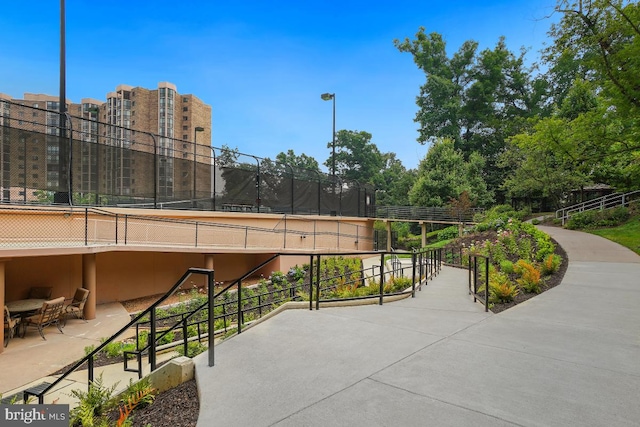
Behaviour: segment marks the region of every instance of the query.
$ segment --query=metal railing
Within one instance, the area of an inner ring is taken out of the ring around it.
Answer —
[[[469,294],[473,296],[474,302],[479,301],[483,303],[485,307],[485,312],[489,312],[489,296],[490,292],[489,283],[489,257],[478,254],[470,254],[469,257],[468,267],[469,277]],[[483,269],[484,277],[484,281],[479,277],[480,269]],[[478,260],[484,260],[484,266],[478,264]]]
[[[151,317],[151,332],[150,334],[153,338],[156,334],[155,327],[155,310],[159,306],[180,287],[185,284],[188,278],[193,274],[199,274],[206,275],[210,297],[207,302],[213,301],[214,277],[214,271],[206,269],[190,268],[167,292],[147,309],[140,313],[118,331],[110,337],[106,339],[83,358],[70,367],[67,371],[51,383],[45,383],[28,388],[23,391],[25,403],[30,395],[37,396],[39,404],[43,404],[45,395],[52,390],[66,378],[86,363],[87,367],[88,386],[89,388],[94,380],[94,358],[108,345],[113,342],[133,326],[144,317],[148,315]],[[155,364],[156,346],[157,340],[149,339],[150,344],[149,357],[151,362],[152,370],[155,369]],[[209,346],[213,349],[213,334],[208,339]],[[213,330],[213,316],[211,316],[209,321],[211,330]],[[210,366],[212,366],[212,359],[210,359]],[[212,312],[212,307],[209,307],[209,311]]]
[[[186,356],[188,349],[188,342],[206,340],[208,349],[208,365],[213,366],[215,362],[214,349],[214,339],[221,334],[232,332],[239,334],[254,321],[264,316],[283,303],[289,301],[302,300],[304,295],[308,296],[309,310],[319,310],[322,303],[360,299],[377,299],[381,306],[386,297],[403,295],[415,297],[415,293],[441,270],[441,249],[422,249],[411,253],[410,277],[411,285],[407,288],[398,290],[386,285],[385,280],[390,280],[384,270],[384,257],[390,253],[382,252],[359,253],[289,254],[276,254],[253,268],[221,289],[215,291],[214,270],[191,268],[160,298],[148,308],[133,316],[131,321],[72,366],[52,382],[39,384],[24,390],[24,402],[30,396],[37,396],[40,405],[44,402],[44,397],[66,378],[87,363],[87,387],[91,386],[94,379],[94,358],[109,345],[131,328],[136,330],[136,349],[123,352],[124,370],[137,373],[140,379],[143,375],[143,355],[148,357],[150,371],[156,370],[158,351],[181,345]],[[242,283],[280,256],[310,256],[302,281],[290,281],[288,286],[262,293],[256,293]],[[162,303],[184,285],[192,274],[207,275],[207,298],[202,304],[191,311],[159,318],[158,313]],[[333,275],[327,268],[327,260],[349,256],[358,257],[367,256],[381,256],[381,267],[377,276],[367,276],[364,268]],[[336,288],[366,288],[371,286],[365,295],[335,299]],[[181,332],[178,341],[162,346],[158,344],[173,331]],[[148,332],[148,339],[145,345],[140,346],[142,325]],[[197,333],[193,336],[188,332],[190,327],[197,327]],[[131,367],[129,362],[135,358],[136,367]],[[223,326],[216,329],[216,321],[221,321]]]
[[[375,217],[380,218],[385,218],[401,220],[420,220],[455,224],[472,222],[475,214],[482,211],[482,209],[476,208],[470,209],[463,211],[458,211],[445,207],[431,207],[409,206],[374,206]]]
[[[338,219],[331,221],[323,220],[322,227],[316,224],[318,220],[305,220],[308,230],[283,215],[282,220],[273,228],[218,223],[210,221],[177,219],[146,215],[119,214],[96,208],[69,208],[12,206],[0,205],[0,248],[70,247],[98,245],[125,245],[195,247],[206,248],[219,247],[252,248],[262,247],[292,249],[334,249],[340,247],[340,242],[351,250],[355,247],[373,248],[373,232],[368,228],[358,225],[341,223]]]
[[[582,212],[593,210],[601,210],[613,208],[620,206],[626,206],[630,203],[640,199],[640,189],[625,193],[616,193],[607,195],[594,199],[557,210],[555,214],[556,219],[562,219],[562,226],[569,219],[571,215]]]

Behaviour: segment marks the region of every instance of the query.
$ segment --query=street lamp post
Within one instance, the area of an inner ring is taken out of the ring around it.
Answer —
[[[193,200],[192,204],[195,208],[196,204],[196,190],[197,186],[196,179],[196,169],[197,161],[196,154],[197,140],[197,136],[198,132],[203,132],[204,128],[199,126],[194,128],[194,142],[193,147],[194,145],[193,152],[194,157],[193,176]]]
[[[336,99],[335,93],[325,93],[321,95],[321,99],[326,101],[331,100],[333,101],[333,119],[332,124],[333,122],[332,129],[332,168],[331,172],[332,176],[335,176],[335,148],[336,144],[335,137],[336,139],[335,122],[335,97]]]

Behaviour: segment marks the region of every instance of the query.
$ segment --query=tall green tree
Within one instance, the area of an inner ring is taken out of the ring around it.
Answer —
[[[336,135],[335,148],[335,160],[336,174],[347,180],[355,180],[361,183],[374,184],[384,165],[384,157],[375,144],[371,142],[372,134],[362,131],[339,130]],[[324,162],[325,166],[331,168],[333,163],[332,156]],[[332,141],[326,147],[332,148]]]
[[[418,142],[423,144],[431,142],[438,138],[451,138],[467,159],[474,153],[480,153],[485,159],[483,175],[491,191],[498,191],[507,171],[498,164],[499,155],[505,150],[507,139],[521,130],[526,119],[542,112],[546,96],[546,83],[541,79],[536,80],[531,77],[531,71],[524,66],[525,50],[516,55],[507,49],[504,38],[500,38],[494,48],[478,52],[478,42],[468,40],[449,58],[446,53],[446,43],[439,33],[426,34],[424,28],[420,28],[414,40],[394,41],[396,47],[402,52],[411,53],[417,66],[425,73],[426,79],[416,100],[419,109],[414,120],[420,124]]]
[[[608,183],[620,190],[637,188],[640,181],[640,123],[637,119],[640,105],[640,87],[637,83],[640,66],[640,8],[636,2],[616,0],[559,0],[555,11],[562,14],[561,20],[552,26],[549,34],[554,41],[543,53],[543,61],[549,70],[546,77],[550,84],[549,91],[554,113],[550,118],[540,117],[536,125],[514,139],[514,148],[527,157],[525,162],[510,162],[522,166],[526,170],[516,171],[506,183],[512,190],[535,192],[557,199],[561,187],[575,178],[574,186],[592,183]],[[540,175],[541,168],[535,169],[532,164],[541,153],[546,153],[546,160],[553,158],[556,178],[551,181]],[[534,189],[535,180],[551,187]],[[565,175],[557,174],[562,169]]]
[[[425,206],[445,206],[452,200],[457,198],[465,191],[476,206],[488,206],[493,202],[493,198],[482,177],[482,170],[484,166],[484,159],[478,153],[472,153],[466,161],[463,153],[454,147],[454,142],[449,139],[440,139],[431,146],[425,157],[419,164],[416,181],[409,192],[409,198],[412,205]]]
[[[382,170],[375,182],[375,186],[378,191],[376,193],[376,205],[408,206],[410,204],[409,197],[409,191],[415,182],[417,174],[415,170],[411,169],[407,170],[396,156],[395,153],[387,153],[383,155],[384,159],[384,165]]]

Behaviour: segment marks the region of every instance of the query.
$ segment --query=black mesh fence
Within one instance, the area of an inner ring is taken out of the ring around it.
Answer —
[[[0,100],[0,201],[7,203],[40,204],[68,204],[84,206],[124,206],[154,208],[193,209],[226,211],[355,216],[370,216],[374,202],[374,188],[355,182],[345,182],[334,176],[232,151],[201,145],[167,136],[138,131],[98,121],[98,113],[80,109],[78,116],[7,101]]]

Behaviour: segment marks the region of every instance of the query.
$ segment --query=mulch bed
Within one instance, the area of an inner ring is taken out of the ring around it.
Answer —
[[[171,389],[157,395],[153,403],[143,407],[134,409],[130,417],[133,427],[145,427],[149,425],[153,427],[192,427],[196,426],[199,413],[199,402],[195,378]],[[119,414],[117,410],[110,412],[109,416],[113,421],[117,420]]]

